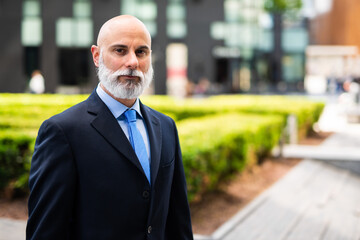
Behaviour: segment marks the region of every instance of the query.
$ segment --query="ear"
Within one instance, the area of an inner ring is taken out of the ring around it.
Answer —
[[[99,67],[99,62],[100,52],[100,48],[98,46],[94,45],[92,45],[91,48],[92,55],[93,59],[93,61],[96,67]]]

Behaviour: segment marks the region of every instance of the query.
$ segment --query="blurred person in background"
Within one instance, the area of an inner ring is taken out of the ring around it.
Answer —
[[[40,128],[31,165],[30,178],[29,217],[27,227],[27,239],[72,239],[81,240],[118,239],[135,240],[154,239],[158,240],[167,239],[193,239],[186,185],[178,136],[174,120],[142,104],[139,97],[149,85],[153,77],[153,71],[151,63],[151,36],[143,23],[132,16],[123,15],[111,19],[101,26],[96,45],[91,46],[93,61],[98,70],[99,84],[87,100],[45,121]]]
[[[44,78],[39,70],[34,70],[32,74],[31,78],[29,82],[29,87],[30,93],[39,94],[40,94],[44,93],[45,89],[45,83]]]

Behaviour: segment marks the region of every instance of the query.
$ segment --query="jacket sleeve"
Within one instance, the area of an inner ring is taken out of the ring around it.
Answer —
[[[187,190],[181,152],[178,135],[175,123],[174,123],[174,128],[176,140],[175,166],[172,187],[170,199],[169,212],[167,223],[167,230],[166,228],[167,239],[175,239],[184,240],[193,239],[192,227],[191,222],[190,211],[187,196]]]
[[[31,164],[30,176],[29,181],[30,195],[28,203],[29,215],[26,232],[26,239],[68,239],[70,233],[69,228],[72,217],[72,213],[74,202],[76,183],[76,173],[74,161],[69,143],[63,131],[60,126],[50,119],[44,122],[40,127]]]

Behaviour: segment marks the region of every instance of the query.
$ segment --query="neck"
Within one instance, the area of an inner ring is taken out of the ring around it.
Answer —
[[[127,107],[129,107],[129,108],[133,106],[136,101],[136,97],[135,99],[128,99],[118,98],[114,96],[100,83],[100,87],[110,96],[117,101],[121,103]]]

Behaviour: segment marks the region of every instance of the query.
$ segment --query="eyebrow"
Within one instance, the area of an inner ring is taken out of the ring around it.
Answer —
[[[111,46],[113,48],[119,47],[117,48],[126,48],[127,50],[128,46],[126,45],[120,44],[116,44]],[[142,45],[137,48],[135,49],[145,49],[150,50],[150,48],[146,45]]]
[[[137,48],[138,49],[143,49],[150,50],[150,49],[147,45],[143,45]]]

